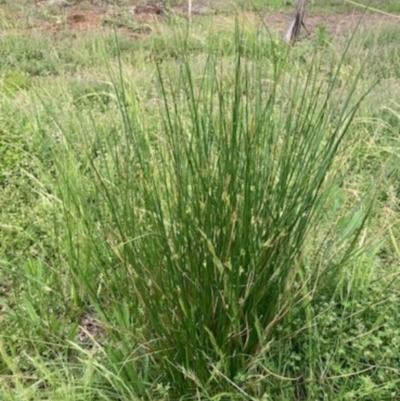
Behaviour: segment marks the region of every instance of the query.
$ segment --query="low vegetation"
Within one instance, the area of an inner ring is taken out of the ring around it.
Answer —
[[[0,266],[0,400],[81,400],[395,400],[399,398],[400,305],[398,268],[400,255],[399,195],[400,115],[399,24],[366,24],[337,36],[322,21],[309,37],[290,47],[246,5],[193,18],[189,27],[185,14],[173,13],[149,21],[129,19],[125,13],[102,16],[102,28],[84,30],[91,21],[83,4],[80,10],[47,9],[6,2],[0,17]],[[389,13],[398,11],[388,1],[386,9],[378,0],[369,5]],[[69,20],[71,13],[83,13],[85,24],[79,26]],[[30,10],[24,20],[17,10]]]

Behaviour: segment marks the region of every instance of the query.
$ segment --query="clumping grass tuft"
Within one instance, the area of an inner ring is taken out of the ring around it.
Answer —
[[[140,337],[145,344],[129,351],[135,342],[115,332],[122,348],[107,351],[113,365],[125,360],[117,372],[119,376],[143,391],[142,365],[144,361],[158,371],[158,380],[175,397],[200,392],[209,397],[236,389],[241,377],[254,368],[253,363],[265,354],[265,345],[276,337],[276,330],[294,307],[327,286],[320,277],[339,275],[356,248],[356,241],[368,213],[357,213],[352,227],[335,239],[337,228],[324,226],[325,201],[329,195],[331,170],[359,103],[352,100],[354,85],[340,102],[331,95],[338,91],[340,66],[331,72],[332,79],[327,83],[319,79],[317,57],[294,75],[287,74],[292,54],[273,42],[267,43],[274,58],[265,59],[265,49],[254,41],[250,52],[242,33],[236,29],[234,53],[221,61],[218,43],[213,43],[205,59],[192,59],[182,44],[180,57],[170,68],[158,63],[158,83],[153,90],[157,105],[152,111],[160,116],[158,125],[148,129],[150,123],[134,86],[125,80],[123,70],[114,81],[123,128],[105,133],[98,129],[95,121],[67,140],[65,150],[59,155],[58,176],[65,219],[69,231],[68,266],[78,296],[95,305],[103,318],[111,322],[113,313],[118,313],[118,322],[128,329],[132,324],[141,326]],[[306,244],[312,236],[315,249],[323,249],[325,261],[314,266],[305,266],[304,261],[312,256]],[[244,391],[253,396],[258,392],[245,384]],[[307,289],[312,280],[313,290]]]
[[[398,358],[400,348],[398,272],[399,244],[399,145],[400,99],[394,89],[399,86],[395,50],[396,26],[359,32],[348,45],[336,36],[305,40],[290,48],[259,26],[259,15],[246,11],[235,20],[227,14],[194,18],[188,28],[186,19],[171,14],[134,39],[124,31],[81,34],[66,30],[53,38],[41,31],[31,35],[5,28],[0,48],[0,131],[0,400],[211,400],[395,400],[399,383]]]

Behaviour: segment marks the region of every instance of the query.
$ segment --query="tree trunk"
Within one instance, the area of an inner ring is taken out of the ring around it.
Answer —
[[[290,24],[289,28],[284,37],[285,41],[292,44],[298,40],[300,35],[301,27],[303,27],[306,31],[308,33],[304,22],[307,3],[307,0],[297,0],[296,8],[294,16]]]

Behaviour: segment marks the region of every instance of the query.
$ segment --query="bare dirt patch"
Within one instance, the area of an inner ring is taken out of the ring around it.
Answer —
[[[399,26],[400,22],[400,15],[395,15],[391,16],[383,14],[375,14],[371,13],[365,14],[358,12],[352,12],[350,13],[335,13],[317,14],[309,13],[305,21],[307,29],[308,29],[311,35],[314,33],[319,26],[324,26],[329,34],[336,37],[339,36],[347,35],[353,31],[356,27],[375,28],[383,25],[387,26],[390,25]],[[282,35],[288,27],[292,17],[292,13],[273,13],[269,15],[265,15],[264,20],[265,25],[270,29]]]
[[[168,10],[162,2],[144,1],[131,1],[123,6],[119,5],[103,5],[98,1],[80,1],[68,3],[68,6],[49,6],[49,1],[42,1],[34,4],[33,8],[39,11],[38,20],[33,29],[54,31],[69,30],[83,32],[110,28],[120,30],[128,34],[136,33],[140,35],[152,32],[152,27],[165,18],[170,14],[185,17],[187,13],[187,7],[185,2]],[[335,37],[348,34],[358,26],[370,28],[385,25],[400,25],[400,15],[390,15],[375,13],[363,14],[359,12],[339,13],[313,13],[311,9],[306,20],[306,26],[312,36],[320,26],[324,26],[328,34]],[[293,13],[285,12],[277,12],[265,13],[247,12],[250,24],[258,21],[273,32],[283,35],[291,20]],[[223,11],[220,0],[212,4],[207,0],[197,0],[193,8],[193,19],[201,18],[207,14],[211,19],[213,14],[217,14]]]
[[[36,10],[41,12],[41,16],[38,16],[34,29],[45,30],[59,31],[63,30],[83,32],[106,29],[116,29],[128,33],[144,31],[148,33],[152,29],[140,29],[141,24],[148,26],[157,22],[166,16],[165,8],[162,4],[148,3],[132,3],[124,6],[110,5],[103,5],[99,2],[94,1],[92,2],[80,2],[61,7],[55,6],[49,6],[48,3],[42,2],[38,3],[34,6]]]

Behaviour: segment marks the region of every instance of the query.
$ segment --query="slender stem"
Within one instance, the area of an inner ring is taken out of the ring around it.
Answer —
[[[192,0],[188,0],[188,17],[189,21],[191,20],[192,10]]]

